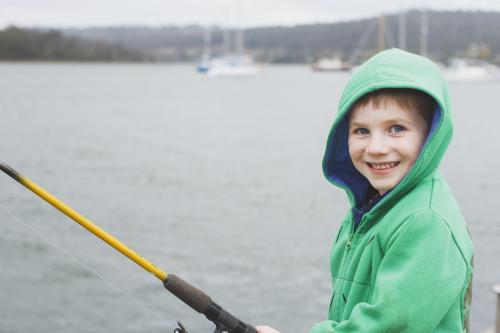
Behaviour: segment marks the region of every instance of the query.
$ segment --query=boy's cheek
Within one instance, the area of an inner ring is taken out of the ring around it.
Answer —
[[[361,148],[359,143],[357,143],[355,139],[354,139],[348,141],[348,148],[349,154],[352,160],[354,160],[360,153]]]

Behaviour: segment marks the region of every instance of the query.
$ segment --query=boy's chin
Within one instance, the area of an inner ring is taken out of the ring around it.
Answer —
[[[383,183],[373,182],[375,183],[371,183],[372,187],[376,189],[379,193],[381,196],[385,194],[388,191],[394,188],[395,184],[389,183]]]
[[[374,179],[376,178],[369,179],[370,185],[375,189],[382,195],[386,192],[395,188],[404,177],[404,175],[398,174],[396,175],[392,175],[392,177],[388,177],[385,179]]]

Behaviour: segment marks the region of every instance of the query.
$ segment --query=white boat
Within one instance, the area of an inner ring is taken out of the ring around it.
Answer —
[[[202,73],[206,73],[209,70],[211,63],[210,55],[207,54],[203,54],[201,59],[196,68],[198,72]]]
[[[482,60],[462,58],[455,58],[450,61],[450,65],[444,69],[445,76],[449,82],[482,82],[494,80],[500,78],[500,71],[497,67]]]
[[[242,30],[237,30],[235,34],[231,35],[231,31],[225,30],[223,34],[223,55],[219,57],[210,58],[209,38],[205,38],[205,51],[201,61],[197,67],[198,72],[204,73],[212,77],[235,77],[250,76],[258,74],[260,71],[260,66],[256,64],[252,58],[244,52],[244,38]],[[230,45],[234,43],[236,45]]]
[[[336,57],[332,58],[322,58],[320,59],[316,62],[311,65],[311,69],[314,71],[349,71],[353,68],[350,64],[346,63],[343,62],[340,58]]]
[[[253,59],[249,56],[244,54],[228,54],[221,57],[215,58],[211,60],[206,73],[208,76],[217,77],[221,77],[250,76],[258,74],[260,71],[260,66],[254,63]]]
[[[204,32],[204,50],[201,59],[196,68],[198,72],[202,73],[206,73],[208,70],[210,65],[211,59],[211,34],[210,29],[205,29]]]

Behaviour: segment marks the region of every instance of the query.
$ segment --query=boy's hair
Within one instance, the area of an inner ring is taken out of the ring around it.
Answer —
[[[426,122],[429,130],[431,125],[435,108],[437,104],[433,97],[419,90],[407,88],[384,88],[369,93],[363,96],[355,102],[351,108],[351,112],[356,109],[372,103],[374,107],[387,106],[388,103],[393,102],[401,108],[406,109],[416,110]]]

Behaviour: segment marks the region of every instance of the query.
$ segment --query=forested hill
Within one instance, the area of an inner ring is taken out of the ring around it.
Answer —
[[[104,27],[96,28],[56,30],[27,29],[12,27],[0,31],[0,60],[100,61],[198,61],[203,52],[205,35],[210,32],[211,39],[210,48],[213,55],[221,54],[223,49],[223,28],[216,26],[208,28],[195,25],[189,26],[168,26],[155,28],[135,26],[129,27]],[[376,52],[378,40],[379,17],[335,23],[310,24],[286,27],[282,26],[244,29],[245,50],[259,61],[274,63],[310,63],[322,57],[339,56],[346,60],[351,58],[359,62]],[[500,12],[428,11],[427,15],[428,19],[428,55],[435,60],[444,61],[451,57],[462,56],[481,58],[500,64]],[[421,11],[414,10],[406,13],[406,50],[419,53],[420,49]],[[385,47],[398,46],[399,24],[400,17],[398,13],[385,16]],[[236,44],[233,31],[232,45]]]
[[[34,29],[25,29],[14,27],[9,27],[0,31],[0,61],[101,61],[105,62],[116,61],[148,61],[152,58],[138,50],[134,50],[118,45],[114,45],[109,41],[97,41],[83,40],[77,37],[69,37],[62,34],[62,32],[54,30],[43,31]]]
[[[310,62],[322,56],[338,55],[346,59],[350,58],[357,47],[361,49],[361,58],[371,55],[377,48],[378,17],[374,17],[361,20],[327,24],[319,24],[299,25],[291,27],[263,27],[244,30],[245,47],[247,51],[255,56],[258,60],[266,62]],[[431,57],[441,61],[453,56],[465,56],[480,57],[500,61],[500,12],[428,11],[428,49]],[[165,60],[180,61],[196,61],[203,51],[203,37],[206,29],[199,26],[170,26],[158,28],[138,27],[124,27],[92,28],[80,30],[66,30],[67,34],[93,40],[104,40],[121,43],[126,46],[148,51]],[[421,23],[421,11],[414,10],[406,13],[406,50],[419,52]],[[386,47],[397,46],[399,14],[386,15]],[[222,27],[210,27],[212,53],[220,53],[222,49]]]

